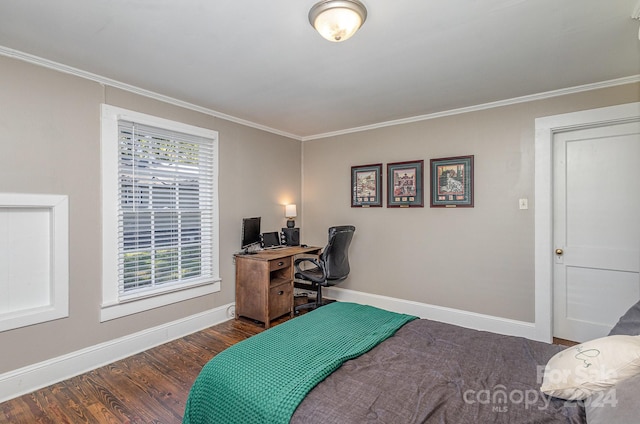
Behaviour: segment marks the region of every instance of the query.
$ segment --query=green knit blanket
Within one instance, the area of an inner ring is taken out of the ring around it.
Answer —
[[[216,423],[221,424],[288,423],[296,408],[310,390],[348,360],[365,353],[396,332],[401,326],[417,317],[392,312],[365,305],[341,302],[335,302],[274,327],[232,346],[215,356],[205,365],[191,388],[182,424],[195,424]]]

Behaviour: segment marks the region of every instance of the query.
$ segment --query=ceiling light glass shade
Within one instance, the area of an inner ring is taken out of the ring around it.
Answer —
[[[367,13],[365,6],[359,0],[323,0],[314,5],[309,12],[309,20],[312,26],[326,39],[333,42],[339,42],[344,41],[351,37],[360,27],[366,19]]]

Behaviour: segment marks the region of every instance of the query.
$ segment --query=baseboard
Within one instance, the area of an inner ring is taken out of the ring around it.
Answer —
[[[228,313],[234,305],[228,304],[202,313],[133,334],[12,371],[0,375],[0,402],[6,401],[86,372],[181,337],[228,320],[233,315]],[[367,304],[397,312],[404,313],[474,329],[535,339],[535,324],[487,315],[395,298],[334,287],[322,289],[327,297],[339,300]]]
[[[414,315],[424,318],[474,329],[508,335],[524,337],[535,340],[535,323],[525,322],[444,307],[411,301],[334,287],[323,288],[323,293],[326,297],[342,301],[361,303],[370,305],[397,312]]]
[[[70,378],[151,348],[201,330],[222,322],[229,320],[232,315],[229,311],[233,304],[229,304],[136,333],[93,346],[55,358],[8,372],[0,375],[0,403]]]

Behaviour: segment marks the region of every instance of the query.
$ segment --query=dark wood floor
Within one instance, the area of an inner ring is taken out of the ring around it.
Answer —
[[[553,344],[556,344],[565,346],[569,347],[574,346],[579,344],[580,343],[576,342],[570,340],[562,339],[554,337],[553,340]]]
[[[222,350],[263,330],[262,326],[246,320],[231,320],[102,367],[84,374],[0,404],[0,423],[23,424],[44,423],[146,423],[181,423],[187,397],[191,386],[204,364]],[[574,343],[554,338],[554,343],[568,345]],[[275,323],[285,322],[286,317]]]
[[[262,326],[243,320],[231,320],[105,366],[84,374],[0,404],[0,422],[13,424],[54,423],[181,423],[185,405],[191,385],[206,362],[222,350],[263,330]]]

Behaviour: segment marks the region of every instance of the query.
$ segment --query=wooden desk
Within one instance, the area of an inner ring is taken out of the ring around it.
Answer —
[[[294,298],[293,294],[294,274],[294,256],[302,254],[316,254],[320,252],[321,247],[303,247],[295,246],[261,251],[255,254],[235,254],[236,262],[236,320],[241,316],[256,320],[264,323],[265,329],[270,327],[270,321],[286,314],[294,315]]]

